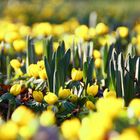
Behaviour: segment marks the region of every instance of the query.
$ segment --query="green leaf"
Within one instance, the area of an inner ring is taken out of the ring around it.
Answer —
[[[26,70],[30,64],[35,64],[36,62],[36,57],[34,48],[33,39],[31,39],[28,35],[27,40],[27,53],[26,62],[27,60],[26,65]]]
[[[47,60],[48,58],[48,63],[51,64],[53,52],[53,39],[50,35],[48,38],[43,40],[43,44],[44,56],[46,56]]]

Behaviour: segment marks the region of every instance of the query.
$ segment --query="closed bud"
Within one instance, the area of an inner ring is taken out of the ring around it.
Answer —
[[[54,104],[58,101],[58,97],[53,93],[52,92],[48,92],[47,95],[44,96],[44,100],[50,105]]]
[[[43,93],[40,91],[33,91],[32,96],[33,94],[33,99],[34,97],[35,101],[40,102],[42,102],[43,98]]]
[[[98,85],[91,85],[90,87],[88,83],[87,90],[87,94],[90,95],[94,96],[97,95],[98,91],[98,87],[99,89]]]
[[[75,81],[81,80],[83,77],[83,72],[81,70],[77,70],[74,68],[73,67],[71,74],[72,80]]]
[[[16,95],[20,94],[21,90],[21,85],[20,84],[17,84],[13,85],[10,89],[10,93],[16,96]]]
[[[71,93],[70,89],[63,89],[62,86],[59,90],[58,94],[59,98],[64,99],[68,97],[68,95],[69,97]]]

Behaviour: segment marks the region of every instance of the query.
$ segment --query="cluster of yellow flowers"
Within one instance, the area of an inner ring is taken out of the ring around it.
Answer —
[[[82,119],[81,121],[77,118],[73,118],[69,120],[65,120],[61,125],[60,127],[61,129],[62,135],[65,139],[72,140],[76,139],[77,140],[105,140],[106,138],[110,140],[123,140],[131,138],[131,139],[135,140],[139,140],[140,138],[137,127],[133,125],[125,129],[120,133],[116,131],[115,133],[114,125],[114,121],[122,115],[120,114],[125,114],[125,117],[131,119],[131,118],[135,118],[139,119],[140,115],[140,110],[138,106],[140,105],[140,99],[133,99],[130,103],[127,109],[124,108],[124,102],[122,99],[111,97],[108,98],[103,98],[99,99],[94,107],[95,107],[97,111],[95,112],[90,112],[90,114]],[[7,122],[6,123],[1,120],[0,129],[0,139],[16,139],[18,135],[25,139],[30,139],[37,132],[39,125],[43,126],[48,127],[55,125],[56,122],[55,113],[49,109],[45,111],[42,112],[39,116],[39,122],[37,122],[38,116],[35,115],[31,110],[24,106],[19,106],[12,114],[11,118],[12,119]],[[51,96],[52,92],[47,95]],[[28,113],[28,117],[24,117],[27,115]]]

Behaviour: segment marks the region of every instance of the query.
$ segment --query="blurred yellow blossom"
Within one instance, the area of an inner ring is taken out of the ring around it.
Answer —
[[[50,111],[52,110],[48,110],[43,112],[42,113],[40,117],[40,124],[44,126],[49,126],[54,125],[56,120],[54,112]]]
[[[17,137],[18,131],[18,127],[16,123],[10,120],[11,121],[9,121],[4,124],[0,125],[0,139],[3,140],[15,140]]]
[[[61,128],[62,133],[64,137],[65,138],[69,140],[74,140],[78,139],[78,135],[80,127],[80,123],[79,119],[75,118],[74,119],[68,120],[66,120],[62,123]]]
[[[20,106],[16,109],[14,111],[12,114],[11,119],[19,125],[21,126],[22,125],[26,125],[30,123],[34,118],[34,114],[30,109],[25,106],[22,105]]]
[[[112,97],[116,98],[116,92],[113,90],[111,90],[105,89],[103,93],[103,97],[106,98]]]
[[[96,26],[96,33],[99,35],[101,35],[105,34],[109,32],[109,30],[108,26],[103,23],[98,23]]]
[[[16,52],[20,52],[24,51],[26,47],[26,43],[25,40],[19,39],[17,41],[16,39],[13,43],[13,46]]]
[[[120,37],[124,38],[128,36],[129,31],[127,27],[123,26],[121,26],[117,28],[117,31],[120,36]]]

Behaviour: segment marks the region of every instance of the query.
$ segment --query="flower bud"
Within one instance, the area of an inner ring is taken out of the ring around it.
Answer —
[[[47,95],[44,96],[44,100],[50,105],[54,104],[58,101],[58,97],[53,93],[52,92],[48,92]]]
[[[63,89],[61,86],[58,93],[59,98],[64,99],[68,97],[71,93],[70,89]]]
[[[33,99],[34,97],[35,101],[40,102],[42,102],[43,98],[43,93],[40,91],[33,91],[32,96],[33,94]]]
[[[74,68],[73,67],[71,74],[72,80],[75,81],[81,80],[83,77],[83,72],[79,70],[77,70]]]
[[[13,85],[10,89],[10,93],[16,96],[16,95],[20,94],[21,90],[21,85],[20,84],[17,84]]]
[[[97,95],[98,91],[98,87],[99,89],[98,85],[94,85],[90,86],[89,85],[88,83],[87,90],[87,94],[90,95],[94,96]]]

